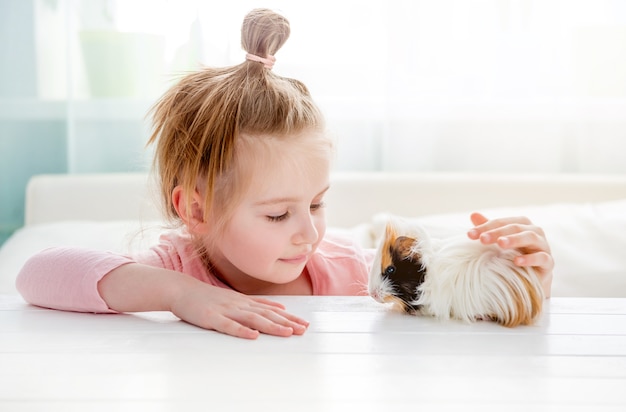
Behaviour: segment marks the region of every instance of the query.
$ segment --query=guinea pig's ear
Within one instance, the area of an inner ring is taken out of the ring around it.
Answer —
[[[394,224],[390,221],[386,223],[385,235],[385,239],[392,242],[395,241],[395,240],[397,236],[397,232]]]
[[[410,237],[404,236],[399,236],[395,241],[394,245],[394,249],[397,255],[401,259],[405,259],[416,260],[420,258],[417,256],[413,249],[413,246],[416,240],[416,239]]]
[[[383,270],[388,266],[393,264],[394,244],[395,240],[397,236],[394,225],[390,222],[387,222],[385,232],[385,234],[381,248],[381,270]]]

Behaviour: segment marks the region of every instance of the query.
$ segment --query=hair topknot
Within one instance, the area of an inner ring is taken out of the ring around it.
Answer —
[[[253,10],[245,16],[241,31],[241,42],[242,48],[247,52],[262,57],[272,56],[284,45],[290,34],[290,27],[289,22],[286,18],[272,10],[263,8]]]

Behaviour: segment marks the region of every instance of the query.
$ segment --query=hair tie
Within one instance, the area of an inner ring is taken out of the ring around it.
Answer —
[[[263,63],[264,67],[271,70],[276,60],[275,56],[269,55],[265,58],[249,53],[246,54],[246,59],[252,61]]]

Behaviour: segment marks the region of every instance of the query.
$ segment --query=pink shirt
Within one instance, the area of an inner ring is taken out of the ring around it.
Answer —
[[[177,230],[168,232],[161,236],[159,244],[144,252],[131,256],[86,249],[58,247],[47,249],[30,258],[23,267],[17,277],[16,287],[26,301],[34,305],[63,310],[86,312],[112,312],[98,293],[97,284],[109,272],[122,265],[134,262],[181,272],[207,283],[220,287],[229,288],[209,271],[193,248],[189,234]],[[351,240],[327,234],[314,255],[306,265],[311,278],[314,295],[367,295],[368,274],[374,257],[374,249],[362,249]]]

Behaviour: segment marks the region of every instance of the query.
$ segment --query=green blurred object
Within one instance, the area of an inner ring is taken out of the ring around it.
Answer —
[[[162,84],[162,80],[159,74],[161,70],[154,70],[162,67],[164,63],[164,41],[162,36],[140,33],[130,33],[110,31],[82,31],[79,35],[83,59],[86,68],[89,90],[92,97],[142,97],[151,96],[158,92]]]

